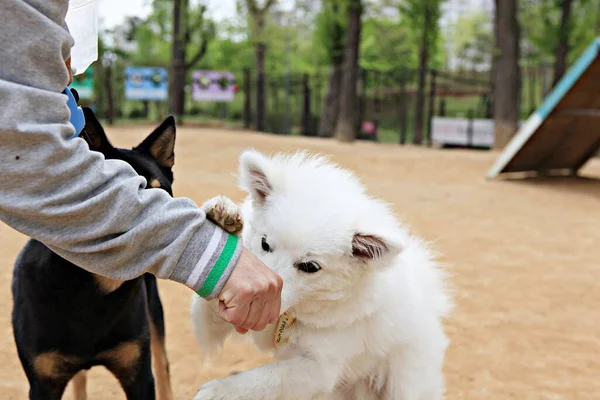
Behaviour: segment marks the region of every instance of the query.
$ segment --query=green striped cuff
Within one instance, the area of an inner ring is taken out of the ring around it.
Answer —
[[[238,237],[233,235],[227,234],[227,238],[223,247],[211,270],[200,288],[196,293],[200,296],[206,299],[210,299],[215,298],[219,294],[232,271],[238,256],[241,251],[241,243]]]

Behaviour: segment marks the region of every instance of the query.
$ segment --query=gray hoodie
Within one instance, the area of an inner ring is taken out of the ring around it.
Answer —
[[[74,40],[63,27],[68,4],[68,0],[0,0],[0,220],[26,235],[42,242],[60,256],[87,270],[114,279],[131,279],[150,271],[158,277],[183,283],[206,298],[216,297],[234,268],[242,248],[241,240],[228,234],[206,219],[205,213],[189,199],[181,198],[173,199],[162,190],[144,190],[146,183],[128,164],[117,160],[107,160],[99,153],[90,151],[83,139],[68,140],[74,133],[67,104],[67,96],[61,93],[68,83],[68,73],[65,64]]]

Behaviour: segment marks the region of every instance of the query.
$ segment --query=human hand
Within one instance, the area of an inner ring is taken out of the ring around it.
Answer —
[[[219,313],[222,319],[234,325],[237,332],[243,334],[250,330],[263,331],[269,323],[274,323],[278,320],[281,306],[281,294],[283,286],[283,280],[279,275],[267,267],[247,249],[243,248],[235,268],[218,297],[219,301]]]

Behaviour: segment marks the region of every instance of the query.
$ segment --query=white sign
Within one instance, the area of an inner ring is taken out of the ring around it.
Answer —
[[[464,118],[456,118],[434,117],[432,121],[432,140],[433,144],[446,145],[483,147],[491,148],[494,140],[494,127],[493,120],[487,119],[475,119],[471,120]]]

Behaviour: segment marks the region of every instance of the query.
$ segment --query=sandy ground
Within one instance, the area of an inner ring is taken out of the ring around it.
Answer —
[[[251,146],[267,152],[306,148],[326,154],[358,174],[375,194],[394,204],[397,212],[417,233],[435,242],[452,274],[458,306],[446,327],[452,341],[446,361],[447,399],[600,399],[600,291],[598,287],[600,244],[600,180],[600,162],[594,161],[586,166],[583,173],[590,178],[566,181],[487,182],[482,178],[496,155],[491,153],[459,150],[445,151],[364,143],[348,145],[318,139],[290,138],[216,130],[185,128],[179,130],[176,149],[175,195],[192,197],[198,204],[213,195],[224,194],[240,200],[242,193],[236,188],[234,176],[240,151]],[[171,282],[161,282],[160,289],[166,312],[168,350],[176,399],[191,399],[201,382],[238,370],[254,367],[269,360],[248,344],[231,341],[218,359],[204,360],[192,336],[188,312],[190,291]],[[0,224],[0,288],[0,399],[25,399],[28,385],[16,355],[10,321],[10,279],[15,256],[25,241],[23,236]],[[102,368],[91,370],[90,399],[124,399],[116,380]],[[116,145],[133,146],[150,131],[150,127],[111,129],[109,134]]]

